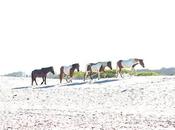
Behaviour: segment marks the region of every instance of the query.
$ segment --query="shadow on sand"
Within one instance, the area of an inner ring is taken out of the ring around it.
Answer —
[[[41,86],[37,87],[37,86],[32,89],[43,89],[55,87],[57,85],[44,85],[46,86]]]
[[[61,87],[66,86],[73,86],[86,84],[86,82],[76,82],[74,83],[69,83],[62,85],[61,86]]]
[[[21,87],[11,88],[14,90],[19,90],[31,88],[36,89],[43,89],[55,87],[57,85],[46,85],[42,86],[38,85],[39,86],[32,86],[34,87],[30,86]]]
[[[27,86],[23,87],[21,87],[11,88],[15,90],[26,89],[31,88],[31,86]]]
[[[99,84],[112,82],[118,81],[118,79],[107,79],[103,80],[99,80],[94,82],[94,84]]]
[[[33,86],[27,86],[21,87],[11,88],[14,90],[19,90],[31,88],[36,89],[44,89],[51,88],[57,86],[57,85],[43,85],[45,86],[41,85],[37,85],[39,86],[35,86],[31,87]],[[88,83],[87,81],[85,82],[81,82],[67,83],[60,85],[58,85],[59,87],[70,86],[77,86],[82,85]],[[113,82],[118,81],[118,79],[104,79],[106,80],[101,80],[95,81],[91,84],[99,84]]]
[[[120,80],[118,79],[103,79],[105,80],[101,79],[103,80],[98,80],[93,82],[92,80],[92,84],[99,84],[113,82]],[[72,83],[65,84],[60,86],[70,86],[81,85],[89,83],[88,81],[83,82],[85,81],[82,82]]]

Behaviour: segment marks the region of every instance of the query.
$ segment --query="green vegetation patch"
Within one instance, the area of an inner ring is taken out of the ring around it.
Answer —
[[[156,72],[151,71],[148,71],[144,72],[136,72],[135,75],[138,76],[159,76],[160,74]]]
[[[152,71],[148,71],[138,72],[137,71],[133,72],[132,71],[123,69],[122,71],[123,75],[125,73],[126,74],[138,76],[159,76],[160,74],[160,73]],[[116,70],[115,69],[113,70],[106,70],[106,71],[101,73],[100,77],[103,78],[111,78],[116,77]],[[81,71],[79,72],[74,72],[74,76],[72,76],[76,79],[83,79],[84,77],[84,75],[85,73]],[[93,73],[92,76],[93,78],[97,78],[98,77],[97,73]]]

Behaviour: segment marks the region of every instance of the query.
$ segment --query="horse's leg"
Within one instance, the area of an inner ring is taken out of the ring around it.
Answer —
[[[88,72],[87,76],[85,77],[89,78],[88,77],[92,80],[93,80],[92,76],[92,72]]]
[[[133,66],[131,69],[131,74],[134,75],[135,75],[135,70]]]
[[[135,74],[135,68],[134,67],[139,64],[137,63],[133,65],[131,69],[132,74]]]
[[[31,84],[33,87],[33,78],[31,78]]]
[[[70,74],[70,78],[69,82],[72,82],[72,78],[74,73],[74,71],[71,71]]]
[[[31,84],[33,87],[33,83],[35,79],[33,72],[31,75],[31,80],[32,80]]]
[[[85,76],[87,76],[87,72],[85,72],[84,75],[84,81],[85,81],[87,77]]]
[[[62,83],[62,80],[64,77],[63,78],[64,74],[64,67],[61,67],[60,70],[60,83]]]
[[[70,77],[70,81],[72,84],[72,77]]]
[[[100,72],[98,70],[98,81],[100,78]]]
[[[38,85],[36,81],[36,78],[34,78],[34,80],[36,84],[37,85]]]
[[[67,74],[66,79],[66,80],[69,84],[70,80],[69,82],[69,76]]]
[[[88,77],[89,75],[90,77],[90,72],[86,71],[84,75],[84,82]]]
[[[72,77],[74,76],[70,76],[69,78],[69,82],[72,82]]]
[[[120,67],[118,72],[123,79],[122,72],[122,67],[121,69]]]
[[[62,82],[61,74],[59,75],[60,83]]]
[[[119,67],[117,65],[116,70],[116,78],[118,78],[119,70],[118,71]]]
[[[41,85],[44,83],[44,77],[42,77],[43,81],[42,80]]]
[[[65,78],[66,82],[68,82],[68,78],[66,74]]]
[[[60,73],[60,83],[62,83],[63,75],[63,73]]]
[[[136,71],[134,67],[133,68],[134,75],[136,72]]]
[[[71,81],[71,77],[69,76],[67,76],[67,82],[70,83]]]
[[[70,83],[71,82],[71,78],[70,80],[71,76],[70,78],[68,77],[70,76],[66,75],[66,79],[67,83]]]
[[[104,72],[106,71],[103,71],[104,75],[104,78],[108,78],[106,73]]]
[[[46,75],[44,78],[45,82],[45,86],[46,84]]]

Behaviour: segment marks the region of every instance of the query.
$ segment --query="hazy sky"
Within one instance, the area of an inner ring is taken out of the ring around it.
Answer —
[[[175,67],[174,49],[175,39],[175,0],[114,0],[68,0],[20,0],[2,0],[0,3],[0,74],[6,73],[19,70],[29,72],[35,69],[48,66],[54,66],[58,70],[61,65],[68,65],[76,62],[80,63],[82,70],[84,65],[90,62],[94,62],[111,60],[114,66],[119,59],[138,58],[143,58],[145,62],[146,68]]]

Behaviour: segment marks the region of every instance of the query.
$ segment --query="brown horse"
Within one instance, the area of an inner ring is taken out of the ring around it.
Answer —
[[[117,75],[117,77],[116,75],[117,78],[119,73],[121,77],[123,77],[121,73],[123,67],[124,68],[131,68],[132,71],[136,71],[134,69],[135,66],[139,64],[144,68],[145,66],[143,60],[144,59],[132,58],[134,59],[123,60],[119,60],[117,63],[116,71]]]
[[[84,82],[85,80],[89,75],[92,81],[92,73],[94,73],[94,72],[98,74],[98,81],[100,78],[100,73],[103,72],[104,72],[105,68],[105,67],[109,67],[112,71],[112,65],[111,61],[107,61],[109,62],[103,62],[93,63],[89,63],[86,68],[86,70],[84,76]]]
[[[79,72],[79,65],[80,64],[76,63],[74,64],[73,64],[69,66],[62,66],[60,69],[60,83],[62,83],[63,76],[64,78],[66,75],[66,80],[67,82],[72,82],[72,79],[75,69]],[[68,76],[70,80],[68,81]]]
[[[42,68],[37,70],[33,70],[31,74],[32,84],[33,85],[34,80],[37,86],[38,85],[36,81],[37,76],[38,77],[42,77],[43,80],[41,84],[42,86],[43,83],[46,84],[46,79],[47,73],[52,72],[50,73],[55,74],[54,71],[53,67],[49,67],[45,68]]]

